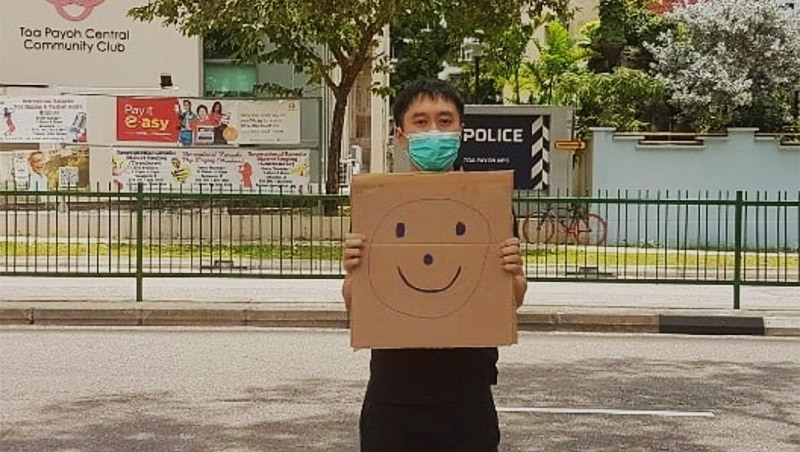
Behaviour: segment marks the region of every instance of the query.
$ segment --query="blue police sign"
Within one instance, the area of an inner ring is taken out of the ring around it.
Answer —
[[[474,114],[467,114],[464,119],[463,140],[459,155],[461,166],[467,171],[504,170],[514,170],[515,189],[547,189],[549,185],[548,180],[550,169],[550,115]]]

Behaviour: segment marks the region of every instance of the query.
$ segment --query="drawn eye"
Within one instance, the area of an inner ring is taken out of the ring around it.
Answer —
[[[456,225],[456,235],[460,236],[464,235],[466,231],[466,227],[464,223],[462,222],[458,222]]]
[[[395,233],[398,238],[404,237],[405,233],[405,224],[399,221],[396,225],[396,229]]]

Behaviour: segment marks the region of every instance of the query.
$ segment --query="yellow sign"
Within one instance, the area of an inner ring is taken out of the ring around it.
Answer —
[[[559,150],[572,151],[582,151],[587,149],[587,145],[585,141],[577,140],[556,140],[555,143],[555,149]]]

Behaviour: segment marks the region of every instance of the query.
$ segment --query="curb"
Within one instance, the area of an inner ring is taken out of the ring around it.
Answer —
[[[143,308],[83,308],[48,307],[14,308],[0,307],[0,325],[119,326],[195,326],[218,327],[240,326],[269,327],[330,328],[346,329],[350,326],[344,309],[285,309],[281,310],[245,308]],[[519,312],[518,317],[518,329],[525,331],[565,332],[649,333],[706,335],[800,336],[800,317],[783,317],[728,315],[681,315],[654,313],[542,312]]]
[[[760,317],[709,316],[685,316],[661,315],[659,319],[659,333],[701,335],[765,335],[765,330],[764,319]]]

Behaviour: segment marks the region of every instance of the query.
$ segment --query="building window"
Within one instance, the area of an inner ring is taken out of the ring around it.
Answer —
[[[254,96],[254,87],[258,82],[258,72],[256,66],[252,65],[237,65],[230,62],[212,62],[206,61],[204,64],[204,90],[206,96],[216,97],[220,96],[245,97]]]

